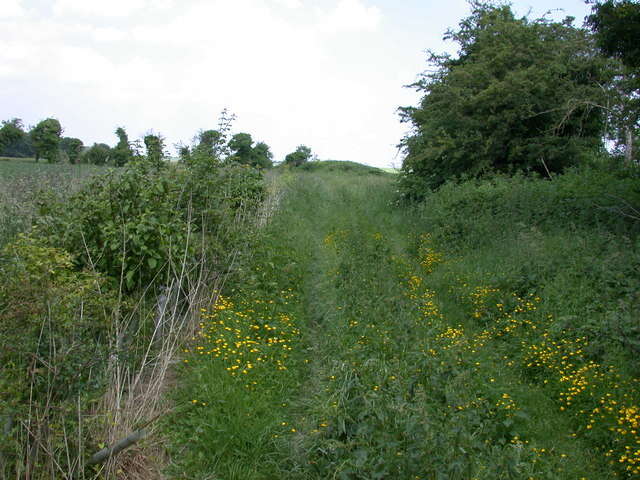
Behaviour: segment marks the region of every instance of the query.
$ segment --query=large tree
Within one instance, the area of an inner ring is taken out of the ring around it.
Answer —
[[[40,122],[29,132],[32,139],[35,152],[36,163],[41,157],[45,158],[48,162],[52,163],[57,161],[59,157],[59,145],[62,132],[62,128],[59,121],[53,118],[48,118]]]
[[[618,58],[626,65],[635,69],[640,69],[640,2],[636,0],[608,0],[604,2],[595,4],[592,10],[592,14],[588,17],[587,22],[595,32],[598,45],[606,55]]]
[[[253,149],[253,140],[251,135],[247,133],[239,133],[234,135],[229,142],[228,146],[231,151],[231,160],[235,161],[242,164],[251,164]]]
[[[31,137],[25,131],[22,120],[18,118],[2,121],[0,131],[0,155],[11,157],[30,157],[35,155]]]
[[[219,154],[220,146],[224,141],[222,133],[217,130],[204,130],[199,132],[197,136],[198,142],[194,149],[194,153],[211,157],[217,157]]]
[[[60,150],[64,152],[67,156],[71,164],[76,164],[83,150],[83,143],[80,139],[71,137],[62,137],[60,144]]]
[[[429,61],[434,68],[422,74],[418,81],[411,86],[424,95],[419,106],[401,108],[402,120],[412,124],[413,130],[400,143],[406,155],[403,165],[403,182],[407,195],[419,196],[451,178],[465,174],[477,175],[490,170],[511,171],[517,169],[535,170],[545,173],[561,171],[564,167],[576,163],[602,145],[603,122],[601,85],[607,81],[602,57],[597,54],[592,39],[587,31],[574,27],[570,18],[562,22],[516,18],[509,6],[497,6],[474,2],[471,16],[461,21],[458,29],[447,33],[446,38],[460,44],[457,57],[430,53]]]
[[[25,135],[21,119],[16,118],[6,121],[2,121],[2,126],[0,129],[0,151],[17,142],[21,140]]]
[[[252,158],[252,165],[261,168],[271,168],[273,165],[273,155],[269,147],[266,143],[262,142],[258,142],[253,149]]]
[[[310,148],[304,145],[299,145],[295,151],[289,154],[285,157],[284,164],[292,166],[299,166],[309,161],[312,156],[312,152]]]
[[[592,9],[592,14],[588,17],[587,22],[595,34],[597,45],[604,54],[618,60],[622,63],[613,80],[608,86],[609,98],[609,112],[610,137],[619,145],[624,146],[624,152],[627,162],[631,163],[637,155],[634,151],[634,139],[637,135],[640,118],[640,2],[629,0],[609,0],[595,4]]]

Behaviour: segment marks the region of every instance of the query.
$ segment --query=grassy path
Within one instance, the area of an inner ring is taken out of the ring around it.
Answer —
[[[539,299],[512,295],[505,299],[488,285],[468,285],[463,278],[452,276],[456,268],[438,269],[446,258],[432,247],[417,218],[392,206],[393,179],[387,176],[326,174],[319,172],[281,178],[287,190],[279,212],[261,234],[236,289],[225,293],[203,316],[201,329],[188,349],[180,376],[184,387],[177,393],[180,411],[166,424],[172,457],[171,476],[186,479],[372,479],[615,478],[605,470],[606,462],[594,455],[587,436],[583,438],[556,403],[557,393],[542,385],[523,366],[522,344],[537,335],[534,323],[546,315],[537,308]]]

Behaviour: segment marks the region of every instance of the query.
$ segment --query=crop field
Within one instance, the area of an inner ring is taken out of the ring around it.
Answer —
[[[46,202],[47,195],[52,195],[57,198],[63,198],[78,190],[89,177],[101,172],[104,168],[86,164],[70,165],[35,163],[34,159],[16,159],[0,157],[0,246],[4,245],[12,236],[27,229],[31,224],[39,202]]]

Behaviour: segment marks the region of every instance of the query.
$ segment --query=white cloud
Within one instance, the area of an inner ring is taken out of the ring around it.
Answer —
[[[301,0],[274,0],[276,4],[292,9],[299,8],[303,5]]]
[[[98,141],[113,143],[114,126],[124,125],[133,139],[151,128],[167,136],[169,145],[180,140],[188,141],[199,128],[215,128],[219,111],[226,106],[239,115],[235,130],[249,132],[258,140],[267,141],[279,160],[301,143],[309,144],[321,158],[351,159],[384,165],[396,138],[393,94],[386,90],[393,82],[371,74],[371,68],[378,68],[374,50],[347,36],[342,49],[342,33],[370,31],[375,34],[383,14],[364,0],[325,0],[331,7],[319,12],[307,2],[296,0],[168,0],[150,3],[145,0],[110,1],[56,0],[53,17],[31,8],[24,17],[12,22],[0,20],[0,44],[9,48],[0,48],[0,117],[22,116],[28,124],[54,113],[61,121],[68,135],[80,137],[87,143]],[[357,58],[362,61],[362,69],[344,68]],[[133,17],[115,18],[129,12]]]
[[[22,4],[21,0],[3,0],[2,4],[0,8],[0,19],[21,17],[26,14]]]
[[[87,17],[126,17],[141,9],[147,7],[151,2],[147,0],[56,0],[53,10],[56,15],[61,16],[77,15]]]
[[[94,39],[98,42],[108,43],[113,42],[124,40],[126,38],[127,34],[122,30],[110,27],[100,27],[93,29],[91,33]]]
[[[320,30],[330,32],[353,31],[375,31],[379,26],[382,19],[382,12],[378,7],[365,5],[361,0],[339,0],[335,8],[327,13],[321,10],[317,10],[320,20]]]

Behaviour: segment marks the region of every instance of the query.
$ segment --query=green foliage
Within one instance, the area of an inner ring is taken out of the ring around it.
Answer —
[[[62,128],[59,121],[53,118],[48,118],[38,123],[29,133],[32,140],[35,151],[36,161],[43,157],[50,163],[54,163],[58,161],[59,147],[60,139],[62,132]]]
[[[146,155],[148,160],[158,169],[163,163],[165,155],[164,148],[164,139],[161,135],[149,134],[144,137],[144,142],[146,150]]]
[[[179,161],[182,163],[187,164],[190,162],[191,156],[191,150],[189,146],[181,143],[180,143],[176,145],[176,148],[178,153]]]
[[[77,163],[83,151],[83,143],[80,139],[76,138],[68,137],[62,137],[60,144],[60,150],[66,154],[70,163],[73,164]]]
[[[636,387],[640,366],[637,360],[640,333],[629,316],[638,303],[639,226],[637,213],[640,206],[637,168],[626,169],[611,162],[592,167],[572,170],[552,181],[521,176],[493,178],[456,184],[448,183],[427,197],[419,212],[431,234],[432,249],[448,252],[448,259],[429,278],[429,286],[457,318],[465,319],[458,328],[471,329],[485,338],[488,327],[504,322],[495,342],[483,340],[494,352],[495,374],[485,375],[497,379],[512,367],[527,385],[520,398],[544,395],[526,408],[536,408],[545,396],[550,410],[562,412],[558,417],[566,436],[580,441],[593,450],[595,460],[607,465],[598,478],[634,478],[639,472],[626,454],[637,444],[636,433],[614,425],[626,425],[625,412],[632,411],[640,400]],[[477,360],[484,366],[492,355],[487,352]],[[513,307],[516,298],[528,307]],[[585,387],[579,390],[575,389],[577,382]],[[519,323],[518,314],[528,323]]]
[[[3,460],[2,471],[5,475],[17,471],[26,463],[34,478],[54,477],[56,471],[51,464],[52,460],[38,454],[42,447],[31,448],[25,462],[25,451],[18,440],[21,427],[7,430],[7,419],[12,417],[14,425],[28,425],[30,435],[36,442],[45,440],[51,456],[61,449],[67,453],[57,458],[57,471],[70,471],[74,469],[73,460],[81,455],[80,444],[86,437],[86,432],[79,428],[75,414],[79,407],[88,412],[90,402],[96,402],[105,382],[105,372],[109,351],[107,340],[116,303],[116,296],[110,293],[101,277],[93,272],[79,272],[74,268],[71,255],[64,250],[48,246],[32,236],[22,236],[0,252],[0,336],[2,343],[0,350],[0,407],[4,428],[0,452]]]
[[[115,299],[100,292],[104,282],[98,274],[74,271],[71,255],[63,250],[45,245],[33,237],[20,236],[15,242],[5,247],[0,254],[0,269],[3,280],[0,284],[0,305],[3,320],[0,324],[1,334],[5,347],[0,355],[0,363],[3,367],[0,405],[16,410],[27,404],[29,394],[46,401],[47,385],[56,384],[51,401],[74,398],[90,382],[100,382],[88,371],[105,360],[105,351],[97,346],[110,328],[108,309]],[[54,372],[48,369],[53,365],[57,366]]]
[[[255,146],[253,150],[253,159],[252,157],[251,165],[261,168],[271,168],[273,165],[273,155],[269,147],[266,143],[262,142],[258,142]]]
[[[614,65],[614,78],[607,86],[608,96],[609,134],[610,138],[615,141],[618,149],[624,145],[624,154],[628,165],[638,160],[638,153],[634,147],[640,121],[640,49],[637,44],[637,38],[640,32],[640,2],[627,0],[619,1],[609,0],[603,3],[598,3],[592,7],[592,15],[588,16],[587,23],[594,31],[598,46],[604,54],[620,60],[623,65]]]
[[[180,373],[183,382],[174,393],[181,412],[164,423],[172,458],[171,475],[194,478],[212,475],[227,479],[415,478],[454,479],[489,478],[625,478],[624,466],[610,465],[605,449],[621,447],[597,416],[597,436],[588,430],[589,414],[581,414],[582,403],[569,413],[560,409],[559,394],[570,381],[552,372],[536,373],[528,366],[526,341],[538,342],[544,332],[557,343],[589,330],[572,331],[573,324],[588,324],[606,302],[613,311],[617,298],[608,296],[637,268],[635,256],[623,253],[632,220],[607,220],[606,212],[589,221],[598,206],[588,202],[606,186],[629,200],[635,174],[622,170],[573,174],[550,181],[508,177],[444,188],[430,197],[437,205],[402,210],[392,208],[395,184],[391,176],[318,169],[312,172],[284,168],[276,180],[285,192],[277,213],[259,234],[237,276],[226,282],[222,296],[203,313],[201,327],[188,346]],[[601,339],[594,331],[587,355],[568,349],[569,362],[582,365],[606,355],[620,371],[627,367],[616,341]],[[439,228],[461,215],[467,234],[439,233]],[[575,219],[576,227],[586,221],[584,230],[559,230],[571,222],[566,213],[583,210]],[[479,244],[472,228],[484,229],[493,220],[494,227]],[[564,201],[569,205],[546,223],[538,221]],[[557,264],[556,277],[527,275]],[[586,386],[596,403],[608,389]],[[532,297],[532,285],[539,285],[541,300]],[[602,172],[608,172],[599,184],[592,185]],[[585,309],[587,298],[599,298]],[[635,402],[638,392],[626,390]]]
[[[205,130],[207,131],[202,131],[197,135],[198,143],[194,148],[194,153],[196,154],[214,157],[218,157],[219,155],[220,146],[224,141],[224,137],[222,133],[216,130]]]
[[[250,164],[253,150],[253,140],[250,134],[246,133],[238,133],[231,138],[228,144],[232,154],[232,158],[239,163],[244,164]]]
[[[237,218],[255,210],[262,200],[264,191],[260,174],[251,168],[240,166],[231,166],[218,169],[215,163],[199,162],[186,169],[171,167],[160,169],[149,160],[128,163],[120,170],[110,171],[94,179],[79,192],[62,204],[43,204],[41,208],[43,216],[40,220],[42,234],[52,243],[75,253],[75,261],[81,268],[94,268],[117,282],[121,281],[128,292],[162,281],[184,260],[190,265],[196,262],[196,238],[202,234],[211,235],[207,253],[214,255],[227,244],[220,243],[220,232],[224,231],[228,241],[235,240],[232,234]]]
[[[376,175],[381,175],[385,173],[382,169],[377,168],[354,162],[346,161],[336,161],[329,160],[325,161],[317,161],[304,163],[301,167],[301,170],[317,172],[338,172],[351,173],[365,175],[369,174]]]
[[[242,164],[260,168],[270,168],[272,164],[273,155],[270,150],[268,145],[263,142],[258,142],[254,147],[252,136],[247,133],[238,133],[232,137],[228,144],[231,154],[228,160]]]
[[[286,156],[284,161],[285,165],[288,165],[296,167],[301,165],[307,162],[311,159],[312,155],[311,149],[304,145],[299,145],[295,151],[291,153]]]
[[[640,366],[634,358],[640,339],[637,329],[630,324],[627,313],[639,301],[633,292],[640,286],[640,279],[635,272],[639,256],[637,239],[640,232],[637,216],[640,205],[640,194],[637,187],[638,172],[605,164],[600,166],[571,171],[551,181],[520,176],[471,181],[461,184],[449,183],[427,197],[421,212],[435,243],[460,258],[460,264],[450,268],[456,272],[470,271],[487,273],[493,286],[522,295],[534,292],[546,300],[546,308],[559,318],[559,328],[567,329],[573,337],[585,335],[591,340],[592,353],[598,361],[611,357],[617,365],[616,352],[625,349],[623,365],[634,372],[640,371]],[[589,312],[588,319],[582,312]]]
[[[9,120],[3,120],[0,130],[0,155],[11,157],[33,157],[35,153],[32,143],[31,136],[26,133],[21,119],[17,118]]]
[[[401,143],[407,156],[403,164],[402,185],[406,195],[420,197],[429,188],[437,187],[449,179],[463,174],[475,176],[493,170],[507,172],[519,169],[532,170],[542,173],[561,171],[601,148],[604,128],[602,111],[595,107],[604,95],[599,85],[607,82],[610,73],[603,67],[605,61],[595,54],[593,43],[586,31],[573,27],[569,20],[559,23],[542,20],[517,19],[508,6],[496,7],[475,3],[472,15],[461,22],[458,30],[448,32],[447,38],[461,45],[458,58],[430,53],[429,61],[434,68],[411,86],[424,95],[419,106],[401,108],[403,121],[411,123],[414,129]]]
[[[20,141],[25,135],[23,128],[22,122],[19,118],[15,118],[8,121],[2,121],[2,126],[0,129],[0,152],[3,152],[7,147]]]
[[[54,202],[65,202],[68,197],[81,188],[91,176],[104,172],[101,168],[90,165],[48,164],[41,163],[37,164],[31,159],[1,159],[0,164],[0,249],[15,238],[17,234],[27,232],[33,223],[38,211],[40,204]]]
[[[78,182],[81,171],[96,169],[81,165],[38,165],[25,161],[0,162],[0,248],[0,276],[0,418],[4,429],[0,446],[0,474],[36,478],[81,475],[77,462],[98,446],[95,437],[96,408],[102,409],[106,384],[115,369],[137,368],[137,363],[156,356],[157,341],[152,344],[148,298],[156,286],[187,276],[179,291],[191,294],[191,281],[200,282],[232,268],[229,252],[234,252],[233,260],[252,235],[253,216],[265,196],[262,175],[255,169],[238,164],[222,165],[216,157],[195,154],[193,163],[159,167],[151,159],[141,159],[114,170],[97,169],[102,175]],[[18,218],[23,222],[5,229],[5,217]],[[99,418],[99,423],[111,424],[112,417]],[[29,230],[28,236],[15,236],[20,230]],[[11,418],[16,428],[4,427]],[[22,203],[29,215],[20,215]],[[115,390],[127,387],[110,385]],[[72,178],[62,182],[64,174]]]
[[[112,151],[113,162],[115,166],[119,167],[123,166],[129,162],[134,158],[133,151],[130,144],[127,133],[123,127],[118,127],[115,132],[119,140],[117,144]]]
[[[87,163],[100,166],[105,165],[110,162],[113,152],[109,145],[102,143],[95,143],[82,154],[81,159],[84,163]]]
[[[629,67],[636,69],[640,69],[640,46],[637,41],[640,36],[640,3],[636,0],[607,0],[593,6],[592,13],[587,20],[588,25],[595,31],[598,45],[606,55],[618,58]]]
[[[157,276],[169,271],[173,263],[177,263],[185,256],[189,258],[193,255],[193,246],[188,243],[189,229],[183,212],[179,210],[181,187],[176,176],[155,169],[151,162],[135,162],[125,166],[122,171],[112,171],[95,178],[81,191],[69,199],[65,205],[43,205],[42,227],[53,245],[60,245],[76,254],[75,262],[83,268],[94,268],[117,281],[122,280],[127,290],[143,287],[154,282]]]
[[[640,196],[637,189],[638,173],[634,169],[628,170],[615,165],[614,160],[590,167],[576,168],[551,180],[534,176],[516,175],[512,177],[500,176],[460,183],[448,182],[436,192],[427,196],[422,210],[430,230],[440,245],[447,245],[447,250],[468,249],[489,244],[500,243],[520,232],[525,233],[533,229],[571,234],[571,229],[593,229],[605,235],[634,236],[640,231],[640,227],[634,217],[634,210],[640,206]]]

